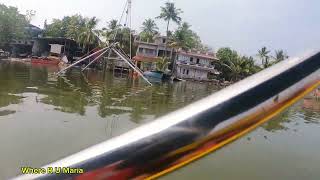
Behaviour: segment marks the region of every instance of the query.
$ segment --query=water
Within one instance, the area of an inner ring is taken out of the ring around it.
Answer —
[[[131,79],[125,75],[90,71],[84,74],[75,69],[59,78],[53,74],[59,69],[51,66],[32,66],[27,64],[2,61],[0,65],[0,141],[2,145],[0,149],[0,180],[12,177],[20,173],[20,167],[24,166],[39,167],[126,132],[134,128],[151,121],[158,117],[185,106],[191,103],[217,91],[219,88],[212,85],[188,82],[158,84],[149,88],[144,82]],[[201,177],[201,179],[316,179],[320,176],[320,156],[318,151],[320,147],[320,102],[312,99],[307,99],[300,102],[281,115],[245,137],[207,157],[163,178],[164,179],[193,179]]]

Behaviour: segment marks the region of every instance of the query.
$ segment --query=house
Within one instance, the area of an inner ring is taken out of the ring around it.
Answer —
[[[10,44],[11,49],[11,53],[12,57],[26,57],[31,55],[32,53],[32,49],[34,42],[34,38],[37,38],[42,36],[42,29],[41,29],[38,27],[31,24],[29,24],[24,27],[25,31],[26,38],[22,39],[17,39],[13,40]]]
[[[214,79],[216,75],[220,74],[219,73],[215,68],[215,62],[220,61],[216,58],[215,54],[204,53],[198,52],[190,52],[192,51],[187,52],[185,51],[179,50],[176,57],[177,57],[175,65],[175,76],[182,79],[190,79],[200,81],[206,81],[212,79]]]
[[[32,49],[32,55],[34,56],[41,57],[54,56],[61,57],[64,55],[66,55],[70,61],[71,61],[76,54],[78,46],[76,42],[76,41],[66,38],[62,38],[41,37],[34,39],[34,41]]]
[[[133,59],[138,67],[144,71],[155,70],[157,61],[161,58],[166,56],[170,59],[172,58],[174,50],[166,45],[168,40],[166,36],[162,36],[158,35],[159,36],[155,36],[152,42],[148,42],[142,41],[140,37],[138,36],[135,37],[135,43],[137,46],[137,50],[136,55]]]

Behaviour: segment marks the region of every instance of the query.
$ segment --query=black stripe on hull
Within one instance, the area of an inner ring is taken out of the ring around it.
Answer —
[[[137,142],[125,145],[112,152],[108,152],[93,159],[74,165],[75,168],[84,168],[86,173],[115,163],[119,163],[116,167],[117,170],[128,168],[136,167],[136,172],[133,177],[146,173],[157,171],[154,167],[149,168],[145,165],[159,161],[164,155],[184,147],[204,138],[217,126],[235,116],[248,111],[261,104],[299,82],[320,69],[320,52],[293,67],[250,89],[249,90],[218,105],[210,108],[171,127],[161,132],[145,138]],[[70,177],[70,175],[63,175],[59,176],[46,176],[40,179],[58,179]],[[157,168],[161,169],[161,165]],[[140,167],[144,168],[142,171]]]

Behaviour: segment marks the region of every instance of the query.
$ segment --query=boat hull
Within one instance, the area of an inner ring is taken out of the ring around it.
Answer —
[[[164,73],[163,72],[155,71],[146,71],[148,72],[144,72],[144,75],[147,77],[158,79],[163,79],[164,77]]]
[[[43,58],[32,58],[31,61],[32,64],[41,64],[58,65],[61,61],[57,59]]]

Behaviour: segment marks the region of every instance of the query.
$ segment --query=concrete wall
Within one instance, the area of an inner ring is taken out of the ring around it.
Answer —
[[[212,60],[208,59],[200,58],[191,56],[183,55],[179,54],[178,57],[177,61],[178,60],[180,62],[184,62],[192,64],[196,64],[198,59],[199,59],[199,64],[206,66],[210,66]],[[191,63],[191,58],[193,58],[193,60]]]
[[[193,67],[178,66],[176,70],[177,71],[176,74],[178,78],[187,79],[191,79],[203,81],[201,80],[208,80],[208,75],[209,71],[197,69],[191,68]]]

